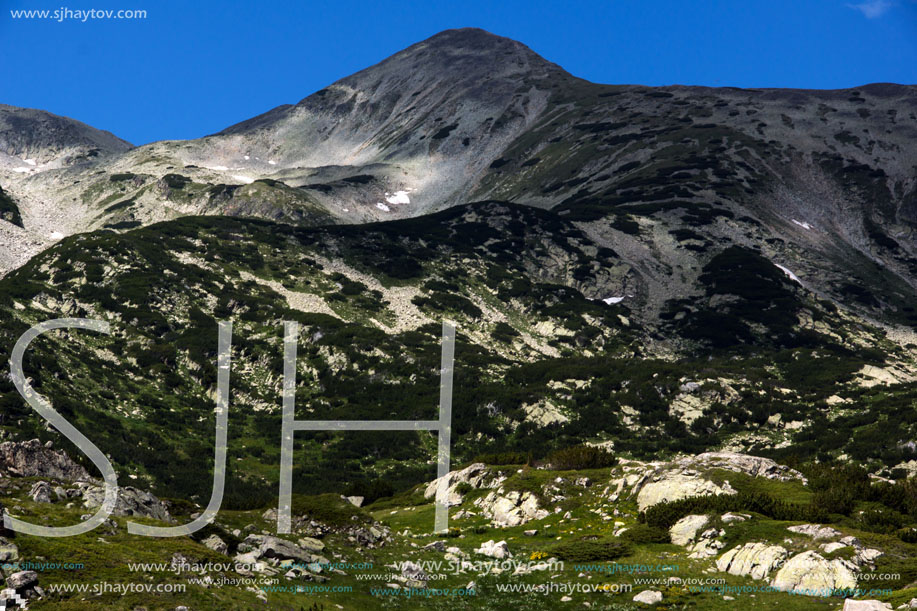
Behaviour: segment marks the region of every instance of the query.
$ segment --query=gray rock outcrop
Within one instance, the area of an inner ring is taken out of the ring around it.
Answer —
[[[54,450],[50,444],[42,444],[37,438],[23,442],[12,441],[0,443],[0,470],[21,477],[37,477],[76,481],[86,481],[90,479],[88,472],[81,466],[73,461],[64,451]]]
[[[828,560],[816,552],[811,550],[796,555],[789,559],[777,572],[770,585],[781,590],[790,591],[815,596],[822,596],[831,595],[836,589],[855,588],[857,583],[855,573],[856,567],[848,561],[841,559]]]
[[[771,572],[782,565],[789,554],[784,547],[761,542],[751,542],[731,549],[721,555],[715,563],[718,570],[737,576],[746,576],[756,579],[766,579]]]
[[[172,521],[166,504],[157,497],[148,492],[128,486],[119,488],[118,499],[113,512],[114,516],[133,516],[146,517],[168,522]],[[86,484],[80,484],[84,506],[88,508],[93,509],[101,506],[105,495],[105,489],[101,486],[97,486]]]

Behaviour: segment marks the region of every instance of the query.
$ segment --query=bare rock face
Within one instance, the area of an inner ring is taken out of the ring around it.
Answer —
[[[794,556],[787,561],[778,571],[771,582],[771,586],[779,589],[814,596],[826,596],[838,589],[855,588],[857,583],[855,574],[856,566],[846,560],[840,559],[828,560],[816,552],[810,550]]]
[[[700,468],[718,468],[743,473],[755,477],[761,477],[772,480],[785,481],[799,480],[805,483],[806,479],[801,473],[789,467],[782,465],[770,459],[731,452],[707,452],[698,455],[682,459],[677,462],[687,467]]]
[[[686,545],[694,540],[697,532],[707,524],[708,520],[707,516],[703,515],[688,515],[676,522],[670,529],[671,542],[676,545]]]
[[[748,576],[754,579],[765,579],[776,568],[782,565],[788,554],[787,550],[780,546],[759,542],[751,542],[727,551],[717,559],[716,564],[718,570],[737,576]]]
[[[131,144],[113,135],[109,132],[97,129],[70,118],[58,116],[41,110],[15,107],[0,103],[0,153],[45,162],[62,155],[73,155],[95,151],[95,155],[122,152],[132,148]]]
[[[625,486],[633,486],[633,491],[637,493],[637,501],[640,512],[660,502],[671,502],[690,497],[737,493],[727,480],[721,483],[710,478],[703,472],[713,469],[742,473],[750,476],[783,481],[805,481],[803,475],[795,470],[765,458],[731,452],[709,452],[664,463],[640,463],[634,460],[622,464],[627,474],[619,483],[616,495],[620,496]]]
[[[670,528],[670,537],[673,544],[686,546],[690,558],[700,559],[716,555],[724,546],[722,538],[725,534],[724,530],[713,527],[709,528],[704,528],[708,523],[708,517],[704,515],[690,515],[684,517]]]
[[[830,527],[813,524],[805,524],[789,527],[786,529],[792,532],[809,536],[815,539],[826,539],[840,536],[842,533]]]
[[[476,500],[475,504],[481,507],[483,514],[491,518],[495,526],[511,527],[520,525],[530,521],[543,519],[549,515],[548,511],[539,507],[538,500],[536,496],[530,492],[508,491],[499,490],[490,492],[486,496]]]
[[[6,442],[0,443],[0,470],[5,471],[12,475],[23,477],[41,477],[55,479],[77,481],[86,481],[90,479],[88,472],[81,466],[74,462],[65,452],[58,450],[53,450],[50,444],[42,445],[38,438],[23,442]]]
[[[695,474],[679,472],[664,472],[642,486],[637,496],[638,507],[640,511],[662,502],[671,502],[689,497],[738,493],[726,482],[721,485]]]
[[[456,490],[462,484],[466,484],[476,489],[490,487],[488,484],[493,483],[494,478],[484,463],[475,463],[463,469],[449,472],[448,474],[429,483],[425,489],[424,496],[427,499],[435,498],[439,486],[443,482],[447,489],[447,495],[446,506],[452,506],[462,503],[463,495]]]
[[[113,512],[114,516],[134,516],[147,517],[168,522],[173,521],[165,503],[151,493],[129,486],[127,487],[119,487],[118,499]],[[101,506],[105,495],[104,487],[84,484],[79,486],[81,490],[85,508],[95,508]]]

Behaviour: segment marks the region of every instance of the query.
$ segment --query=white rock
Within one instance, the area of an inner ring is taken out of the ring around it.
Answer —
[[[495,542],[493,540],[489,540],[481,545],[481,547],[475,550],[475,553],[499,559],[511,558],[511,554],[505,541]]]
[[[815,596],[825,595],[837,589],[856,588],[855,566],[846,560],[836,559],[829,561],[816,552],[810,550],[792,557],[778,570],[770,585],[781,590],[800,592]]]
[[[661,602],[663,597],[661,592],[653,590],[646,590],[633,597],[633,602],[639,602],[644,604],[651,605]]]
[[[726,513],[721,516],[721,520],[725,523],[738,522],[745,521],[751,518],[751,516],[747,514],[742,514],[734,513]]]
[[[697,531],[706,525],[708,521],[707,515],[689,515],[676,522],[670,529],[671,542],[676,545],[684,546],[693,541],[695,538]]]
[[[754,579],[765,579],[772,570],[780,566],[789,554],[784,547],[758,542],[743,544],[724,553],[717,559],[716,564],[718,570],[737,576],[749,576]]]
[[[737,492],[727,482],[722,486],[703,478],[677,472],[673,473],[663,473],[658,481],[653,481],[644,485],[640,490],[637,496],[638,509],[642,511],[649,507],[664,501],[672,502],[678,500],[691,497],[724,494],[736,494]]]
[[[424,498],[429,499],[434,498],[440,485],[445,486],[447,507],[461,504],[463,496],[455,490],[460,484],[464,483],[476,488],[483,488],[489,478],[490,473],[485,464],[481,463],[474,463],[463,469],[449,472],[448,474],[429,483],[424,492]]]
[[[819,546],[824,552],[829,554],[849,546],[839,542],[830,542]]]
[[[877,600],[865,600],[845,599],[843,611],[885,611],[893,609],[891,605]]]
[[[537,497],[530,492],[509,491],[501,494],[502,490],[492,492],[475,500],[475,505],[479,506],[484,514],[492,519],[494,524],[501,527],[511,527],[520,525],[533,520],[540,520],[545,518],[549,515],[548,511],[540,508]]]
[[[841,535],[842,533],[830,527],[813,524],[805,524],[801,525],[793,526],[786,529],[792,532],[809,536],[815,539],[823,539],[836,537]]]

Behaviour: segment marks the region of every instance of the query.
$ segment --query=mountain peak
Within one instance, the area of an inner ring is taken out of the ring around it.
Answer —
[[[506,37],[500,36],[477,27],[466,27],[444,30],[416,44],[420,45],[424,44],[444,47],[461,48],[491,49],[502,47],[516,46],[525,47],[522,43]]]
[[[384,66],[403,67],[407,64],[422,68],[429,72],[443,72],[451,78],[489,77],[518,75],[539,78],[550,76],[569,76],[562,68],[546,60],[521,42],[491,33],[479,28],[469,27],[442,31],[395,54],[380,63],[350,77],[375,70]]]

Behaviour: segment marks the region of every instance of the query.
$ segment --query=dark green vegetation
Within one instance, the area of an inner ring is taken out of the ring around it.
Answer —
[[[793,440],[792,452],[801,460],[847,454],[888,470],[913,452],[898,440],[914,438],[914,410],[900,409],[914,392],[910,385],[865,391],[852,384],[856,370],[900,356],[871,329],[850,323],[749,249],[727,248],[711,256],[699,281],[714,307],[673,302],[668,319],[635,327],[624,304],[607,305],[596,299],[613,291],[616,252],[596,246],[561,215],[513,205],[486,202],[397,223],[312,229],[220,218],[189,218],[118,234],[105,232],[69,238],[0,282],[3,355],[30,324],[58,316],[101,318],[112,322],[112,336],[73,332],[37,339],[24,364],[37,390],[127,471],[146,477],[152,490],[163,496],[202,500],[210,491],[217,321],[234,320],[229,472],[225,507],[247,509],[264,506],[274,495],[279,456],[282,320],[300,322],[297,418],[428,419],[437,411],[440,322],[447,317],[458,324],[453,422],[453,461],[462,462],[487,453],[489,463],[557,462],[569,469],[610,465],[600,450],[583,447],[550,452],[592,440],[613,440],[617,452],[637,457],[708,450],[749,429]],[[351,491],[371,499],[391,494],[433,476],[434,437],[426,433],[298,433],[294,480],[296,493]],[[3,425],[18,436],[49,438],[48,432],[7,381],[0,381]],[[699,380],[695,393],[707,407],[691,421],[672,407],[684,394],[684,380]],[[676,360],[654,359],[646,347],[659,328],[681,348]],[[794,434],[772,425],[777,416],[784,422],[831,419],[831,426],[804,427]],[[833,327],[832,335],[794,323],[802,312]],[[785,456],[788,451],[760,441],[748,447],[756,453]],[[840,413],[825,402],[839,393],[850,407]],[[538,408],[563,415],[541,422]],[[392,300],[414,302],[414,315]]]
[[[21,215],[18,207],[16,203],[9,194],[4,191],[2,187],[0,187],[0,218],[21,227],[22,223]]]

